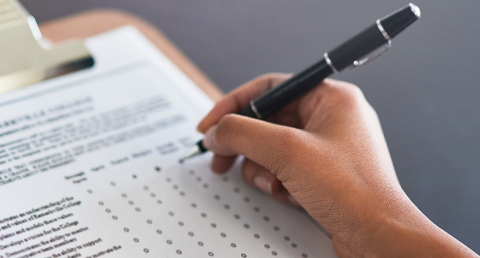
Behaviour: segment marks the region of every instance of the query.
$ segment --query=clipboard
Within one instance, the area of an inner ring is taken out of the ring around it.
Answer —
[[[113,10],[95,10],[59,19],[37,26],[34,18],[15,0],[0,0],[0,48],[6,49],[8,45],[2,46],[7,43],[12,44],[12,40],[6,42],[7,35],[15,35],[16,43],[26,45],[22,50],[28,49],[30,51],[22,51],[24,55],[23,60],[37,60],[37,62],[31,62],[25,61],[16,66],[11,66],[1,54],[0,63],[0,94],[30,85],[36,82],[94,66],[95,57],[90,55],[82,40],[85,38],[127,25],[132,25],[136,27],[204,92],[213,100],[217,101],[222,98],[223,94],[208,78],[205,74],[190,61],[171,41],[152,25],[139,18],[121,11]],[[10,55],[10,59],[18,59],[18,55]]]

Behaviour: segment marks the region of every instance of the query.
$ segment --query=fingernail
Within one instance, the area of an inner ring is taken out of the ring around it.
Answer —
[[[289,194],[287,197],[287,199],[292,205],[297,206],[301,206],[298,202],[293,196]]]
[[[261,190],[271,195],[272,193],[272,188],[271,183],[266,177],[262,176],[258,176],[254,178],[254,185]]]
[[[206,132],[203,140],[203,144],[206,149],[211,149],[212,145],[212,136],[214,128],[215,127],[210,127]]]

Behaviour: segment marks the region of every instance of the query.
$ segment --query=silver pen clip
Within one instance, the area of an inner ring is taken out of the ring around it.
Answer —
[[[385,30],[382,25],[380,19],[377,19],[376,22],[377,27],[387,41],[384,45],[380,46],[379,48],[368,54],[361,59],[360,60],[356,60],[349,66],[350,70],[355,70],[359,68],[360,66],[365,64],[376,58],[382,54],[386,51],[391,47],[391,38]]]
[[[359,60],[355,60],[349,67],[350,70],[352,71],[358,69],[360,66],[365,64],[376,58],[388,50],[391,46],[391,40],[387,40],[389,41],[380,47]]]

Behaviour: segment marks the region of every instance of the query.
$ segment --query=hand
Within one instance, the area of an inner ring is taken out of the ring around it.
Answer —
[[[212,170],[218,173],[224,173],[230,168],[237,154],[245,156],[242,172],[246,181],[271,195],[275,199],[289,204],[300,205],[332,234],[336,252],[340,257],[361,256],[403,256],[408,257],[424,255],[475,255],[472,251],[436,226],[418,210],[405,194],[398,181],[377,115],[358,88],[352,84],[328,79],[304,96],[285,107],[265,121],[234,115],[252,100],[289,77],[283,74],[270,74],[256,78],[225,96],[199,124],[198,131],[205,133],[204,146],[215,153],[212,163]]]

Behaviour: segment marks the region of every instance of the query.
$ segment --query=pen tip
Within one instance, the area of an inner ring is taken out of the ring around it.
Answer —
[[[193,146],[192,146],[179,161],[180,164],[184,163],[184,161],[190,158],[198,155],[201,154],[201,150],[199,148],[197,144]]]

